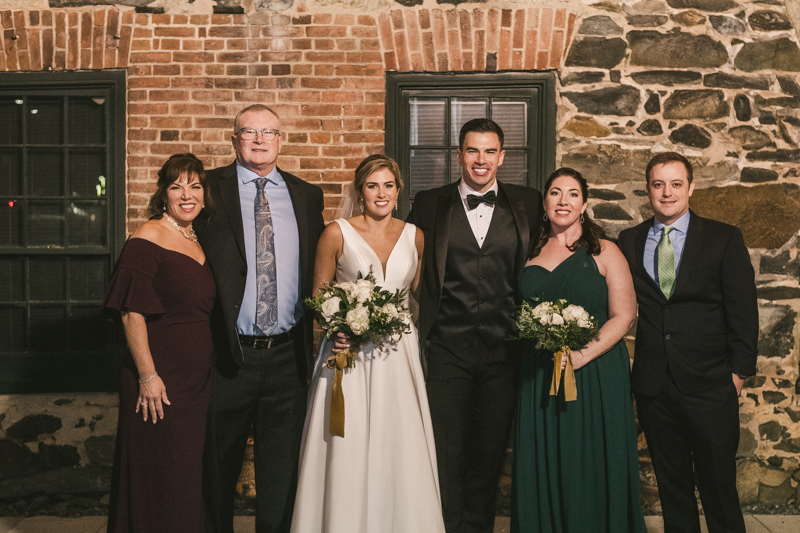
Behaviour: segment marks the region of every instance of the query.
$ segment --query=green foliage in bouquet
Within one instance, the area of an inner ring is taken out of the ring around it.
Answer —
[[[349,336],[353,345],[360,347],[372,342],[379,347],[383,346],[384,339],[394,335],[410,333],[410,314],[406,302],[409,288],[404,288],[391,292],[376,285],[376,280],[371,266],[369,274],[364,277],[360,271],[355,282],[329,283],[324,293],[316,297],[305,299],[306,306],[317,313],[319,324],[326,332],[328,339],[334,334],[340,332]]]
[[[556,353],[566,346],[572,350],[578,350],[593,340],[597,339],[599,334],[599,322],[586,311],[583,307],[569,304],[566,299],[560,299],[553,302],[542,302],[534,307],[531,303],[526,301],[520,307],[516,323],[519,330],[518,338],[536,341],[536,348]]]

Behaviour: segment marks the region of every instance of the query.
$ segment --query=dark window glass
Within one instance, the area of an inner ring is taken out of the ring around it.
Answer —
[[[21,196],[23,188],[22,155],[22,149],[16,148],[4,148],[0,147],[0,195],[15,196]]]
[[[68,116],[69,126],[69,144],[74,145],[100,145],[105,143],[105,107],[106,99],[101,97],[76,97],[69,98]]]
[[[26,113],[27,131],[27,143],[41,145],[57,145],[63,143],[63,98],[52,98],[32,97],[27,99]]]

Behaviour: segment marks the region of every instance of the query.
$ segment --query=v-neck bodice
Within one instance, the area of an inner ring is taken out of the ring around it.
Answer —
[[[397,289],[410,286],[416,272],[419,259],[415,243],[416,227],[411,224],[406,224],[387,261],[385,274],[380,260],[376,253],[363,237],[344,219],[335,220],[340,226],[343,237],[343,250],[338,262],[336,272],[336,281],[341,283],[357,279],[359,271],[365,277],[368,273],[371,266],[378,285],[387,290],[393,291]]]

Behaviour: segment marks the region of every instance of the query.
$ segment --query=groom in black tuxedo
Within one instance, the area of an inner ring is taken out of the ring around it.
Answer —
[[[516,343],[506,340],[515,333],[516,289],[527,256],[530,236],[537,228],[541,218],[542,198],[538,190],[499,182],[496,173],[504,158],[502,129],[490,119],[475,119],[465,123],[460,132],[458,161],[462,168],[462,179],[458,182],[417,194],[408,221],[424,231],[426,246],[420,302],[419,330],[427,365],[427,391],[435,439],[444,519],[447,533],[492,533],[495,513],[495,500],[502,460],[506,449],[517,392],[516,359],[518,355]]]
[[[296,490],[299,450],[306,408],[307,380],[313,366],[312,316],[304,316],[303,299],[311,295],[316,244],[324,227],[322,190],[276,167],[282,144],[279,118],[274,111],[264,105],[252,105],[239,112],[235,119],[232,140],[237,160],[230,165],[208,171],[209,191],[218,206],[213,214],[203,212],[194,226],[214,275],[218,294],[211,321],[215,352],[204,458],[203,487],[207,533],[233,533],[234,496],[252,424],[254,437],[257,533],[289,533]]]
[[[619,234],[619,244],[631,267],[639,308],[632,381],[639,418],[646,438],[659,489],[666,533],[700,533],[700,524],[695,493],[697,483],[709,533],[746,533],[736,486],[736,455],[740,430],[738,398],[745,378],[756,373],[758,314],[754,272],[741,232],[733,226],[698,216],[688,209],[694,187],[691,163],[678,153],[668,152],[653,157],[646,170],[646,189],[656,217]]]

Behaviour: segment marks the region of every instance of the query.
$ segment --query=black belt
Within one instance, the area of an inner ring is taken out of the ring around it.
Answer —
[[[289,332],[285,332],[277,335],[267,336],[252,336],[239,334],[238,336],[241,346],[256,349],[268,349],[285,343],[291,339],[291,329]]]

